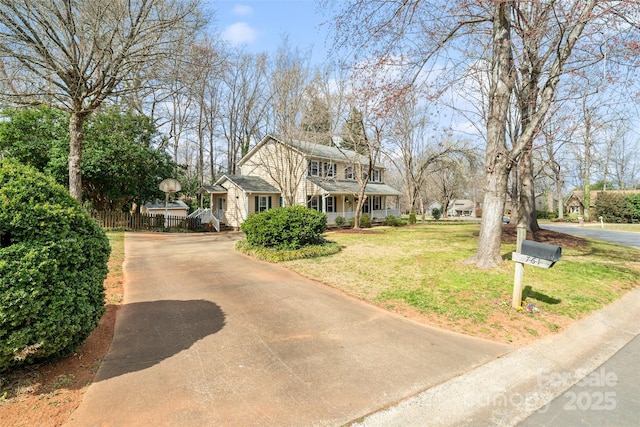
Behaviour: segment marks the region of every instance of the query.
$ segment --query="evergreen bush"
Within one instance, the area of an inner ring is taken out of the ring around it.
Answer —
[[[628,215],[628,222],[633,223],[640,223],[640,194],[631,194],[627,196],[626,208]]]
[[[77,348],[96,327],[104,311],[104,293],[103,282],[107,274],[107,263],[110,252],[108,239],[95,220],[71,197],[66,189],[55,182],[52,178],[9,159],[0,160],[0,371],[23,364],[66,356]]]
[[[241,230],[246,234],[247,242],[253,246],[273,247],[279,249],[298,249],[308,245],[319,244],[323,242],[322,233],[326,232],[327,220],[326,215],[303,206],[288,206],[251,214],[242,225]]]
[[[409,215],[408,222],[411,226],[412,225],[416,224],[417,220],[416,216],[416,212],[414,208],[412,207]]]
[[[434,220],[438,220],[441,218],[442,214],[442,210],[439,208],[433,208],[431,212],[434,219]]]
[[[393,215],[389,215],[383,220],[383,225],[390,226],[401,226],[402,222],[400,218]]]
[[[346,222],[345,218],[341,216],[337,216],[335,220],[335,223],[337,227],[342,227],[344,226]]]
[[[360,217],[359,222],[361,228],[370,228],[372,223],[370,214],[366,213],[362,213]]]

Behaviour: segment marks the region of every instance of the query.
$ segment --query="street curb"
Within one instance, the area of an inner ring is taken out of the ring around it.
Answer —
[[[427,390],[394,406],[366,417],[358,426],[513,426],[547,404],[606,361],[640,332],[640,288],[636,288],[618,300],[573,325],[563,332],[543,339],[523,348],[514,351],[467,373]]]

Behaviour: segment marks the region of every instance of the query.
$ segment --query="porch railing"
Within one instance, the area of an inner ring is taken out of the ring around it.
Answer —
[[[400,209],[384,209],[382,210],[375,210],[370,213],[373,221],[380,220],[380,221],[390,215],[400,217]],[[354,217],[354,212],[345,212],[343,213],[339,212],[337,213],[327,213],[327,223],[330,225],[334,225],[337,217],[341,217],[348,221],[350,219]]]
[[[187,217],[194,218],[198,218],[202,224],[209,224],[214,227],[216,231],[220,232],[220,220],[212,213],[211,209],[207,208],[199,208],[192,213]]]

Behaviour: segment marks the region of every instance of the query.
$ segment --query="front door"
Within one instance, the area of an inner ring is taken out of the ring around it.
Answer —
[[[221,197],[217,199],[217,205],[216,216],[220,221],[224,221],[225,203],[225,198]]]

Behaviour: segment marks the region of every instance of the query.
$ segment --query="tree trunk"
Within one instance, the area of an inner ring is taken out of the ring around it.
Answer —
[[[82,203],[82,179],[81,166],[83,143],[83,124],[87,115],[76,112],[71,112],[69,127],[70,139],[70,146],[68,163],[69,175],[69,194],[80,203]]]
[[[514,84],[510,30],[511,26],[510,19],[512,4],[508,2],[498,2],[494,4],[492,71],[489,95],[489,108],[487,120],[486,185],[481,225],[477,253],[469,260],[481,268],[489,268],[497,265],[502,262],[501,251],[502,219],[507,191],[508,176],[512,167],[512,160],[506,147],[506,125],[510,99]]]
[[[584,177],[583,188],[584,194],[583,198],[584,208],[583,216],[585,221],[589,221],[590,211],[589,213],[590,203],[590,189],[591,185],[590,180],[591,156],[591,145],[592,129],[591,122],[592,116],[587,107],[583,107],[585,123],[585,154]],[[584,97],[584,103],[586,103],[586,97]]]
[[[562,181],[560,173],[560,169],[558,165],[558,167],[555,176],[555,180],[556,196],[558,200],[558,219],[564,219],[564,200],[562,186]]]
[[[535,194],[533,173],[532,150],[532,141],[530,141],[521,154],[519,179],[521,186],[519,196],[518,224],[525,224],[527,231],[535,232],[540,229],[537,219],[537,215],[535,205]]]
[[[502,229],[502,219],[507,191],[507,186],[510,167],[509,162],[501,161],[495,163],[493,172],[487,174],[485,194],[483,204],[483,213],[480,230],[478,248],[477,253],[470,259],[480,268],[490,268],[502,263],[502,258],[500,249],[501,245]]]

